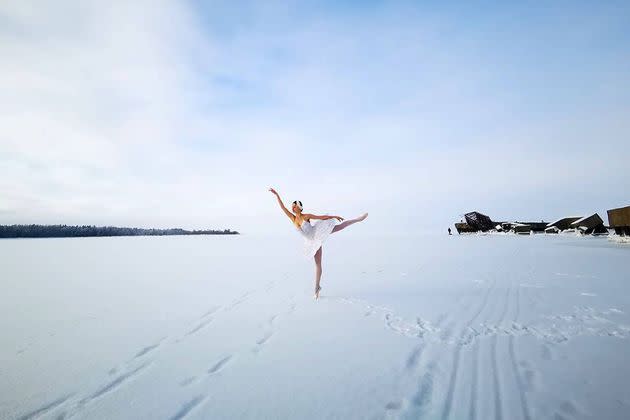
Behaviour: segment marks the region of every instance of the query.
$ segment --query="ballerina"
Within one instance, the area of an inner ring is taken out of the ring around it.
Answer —
[[[331,233],[338,232],[355,223],[363,221],[367,218],[368,212],[354,219],[344,221],[344,218],[339,216],[317,215],[307,213],[303,213],[303,206],[301,201],[293,201],[291,211],[286,208],[277,192],[272,187],[268,190],[275,195],[280,206],[283,211],[302,235],[305,241],[304,246],[304,251],[307,257],[313,257],[316,265],[315,278],[315,299],[319,299],[319,296],[321,288],[320,283],[322,272],[322,244]],[[310,222],[312,220],[318,220],[312,226]],[[337,221],[343,222],[337,225]]]

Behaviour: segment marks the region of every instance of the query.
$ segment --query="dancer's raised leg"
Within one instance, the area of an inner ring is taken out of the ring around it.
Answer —
[[[337,225],[333,228],[332,233],[340,231],[353,224],[364,220],[368,217],[368,213],[366,213],[361,216],[355,219],[347,220]]]
[[[319,294],[321,289],[320,284],[321,277],[322,273],[322,247],[320,247],[314,256],[315,263],[316,267],[315,278],[315,293],[314,298],[319,300]]]

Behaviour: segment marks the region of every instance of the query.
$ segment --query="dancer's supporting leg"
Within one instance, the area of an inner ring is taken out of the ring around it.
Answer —
[[[318,299],[320,290],[321,290],[320,283],[322,272],[322,248],[321,246],[315,254],[314,257],[316,267],[315,278],[315,299]]]
[[[368,213],[366,213],[361,216],[355,219],[347,220],[337,225],[333,228],[332,233],[340,231],[353,224],[364,220],[368,217]]]

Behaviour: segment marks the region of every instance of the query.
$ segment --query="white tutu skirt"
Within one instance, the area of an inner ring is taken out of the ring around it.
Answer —
[[[326,220],[318,220],[312,225],[308,222],[303,222],[300,232],[304,238],[304,254],[308,257],[313,257],[318,250],[322,245],[328,236],[329,236],[336,225],[335,219],[330,219]]]

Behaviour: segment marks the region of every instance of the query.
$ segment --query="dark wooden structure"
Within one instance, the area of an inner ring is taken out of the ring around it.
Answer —
[[[522,223],[518,223],[518,222],[513,224],[512,229],[514,233],[522,235],[527,235],[531,234],[532,230],[532,226],[528,224]]]
[[[473,233],[477,231],[474,229],[466,223],[462,222],[463,223],[455,223],[455,227],[458,233],[458,234],[467,233]]]
[[[531,227],[531,231],[534,232],[544,232],[548,225],[548,223],[543,221],[539,222],[516,222],[518,223],[527,225]]]
[[[489,216],[474,211],[464,215],[467,224],[476,231],[480,231],[485,232],[495,228],[497,224],[492,221]]]
[[[571,223],[570,227],[577,229],[584,234],[608,234],[608,232],[601,217],[596,213],[594,214],[577,220]]]
[[[608,215],[609,225],[613,230],[614,228],[616,234],[624,236],[630,236],[630,206],[620,208],[612,209],[607,211]]]
[[[556,227],[561,231],[568,229],[569,229],[572,223],[582,218],[583,217],[566,217],[558,220],[554,222],[548,224],[546,227]]]

